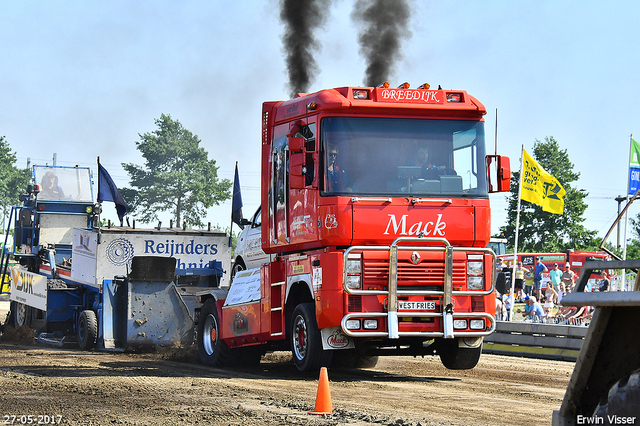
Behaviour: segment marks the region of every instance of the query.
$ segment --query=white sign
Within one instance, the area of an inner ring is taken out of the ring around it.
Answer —
[[[44,276],[30,272],[17,268],[11,268],[11,276],[12,278],[10,300],[17,302],[42,310],[46,311],[47,307],[47,280]]]
[[[73,259],[71,271],[71,276],[76,280],[94,285],[96,285],[95,275],[96,273],[97,234],[93,231],[82,229],[73,229],[73,242],[72,257]]]
[[[224,306],[231,306],[245,304],[257,301],[260,301],[261,296],[260,285],[260,268],[257,268],[238,272],[235,276],[226,299]]]
[[[152,256],[173,257],[177,259],[176,269],[207,268],[215,261],[221,262],[223,271],[230,271],[231,253],[227,236],[221,233],[208,234],[195,231],[160,232],[149,230],[124,230],[116,229],[102,229],[99,235],[95,230],[74,229],[74,241],[72,271],[71,278],[98,286],[105,280],[110,280],[119,275],[124,276],[130,271],[131,263],[134,256]],[[225,286],[227,278],[223,275],[220,286]]]

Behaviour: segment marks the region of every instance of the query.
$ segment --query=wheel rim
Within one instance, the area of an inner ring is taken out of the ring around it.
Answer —
[[[81,342],[85,340],[86,332],[86,326],[84,318],[84,315],[81,315],[79,320],[78,323],[78,340],[81,341]]]
[[[25,305],[21,303],[16,303],[16,312],[15,314],[16,326],[21,326],[25,324],[26,320],[26,305]]]
[[[215,351],[215,347],[217,340],[217,322],[215,316],[212,314],[208,314],[205,320],[203,332],[203,346],[207,355],[211,356]]]
[[[236,277],[234,276],[239,272],[244,270],[244,267],[240,264],[235,264],[232,270],[232,277]]]
[[[297,359],[301,360],[305,358],[308,348],[307,337],[308,339],[307,329],[305,319],[301,316],[297,316],[294,325],[293,335],[294,343],[294,351]]]

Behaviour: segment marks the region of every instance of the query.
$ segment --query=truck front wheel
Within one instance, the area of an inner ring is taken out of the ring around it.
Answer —
[[[198,347],[200,359],[203,364],[215,367],[225,367],[231,365],[231,361],[232,357],[231,350],[220,337],[220,326],[216,302],[214,299],[210,299],[202,306],[198,328]]]
[[[301,371],[313,371],[329,365],[333,354],[332,351],[327,351],[323,350],[321,338],[321,333],[317,326],[315,315],[314,303],[304,303],[297,306],[294,311],[292,317],[290,333],[291,344],[294,364]]]
[[[615,414],[623,418],[626,416],[637,416],[640,411],[640,370],[637,370],[628,376],[624,377],[615,383],[610,389],[606,398],[604,398],[594,412],[594,416],[600,416],[600,418],[606,418],[606,416]]]
[[[95,312],[91,310],[85,310],[80,313],[77,328],[77,335],[78,345],[81,350],[90,350],[94,348],[97,340],[97,320]]]
[[[442,364],[448,369],[456,370],[471,369],[477,365],[482,351],[482,344],[476,347],[460,347],[459,338],[454,339],[444,339],[440,342],[442,343],[439,353]]]

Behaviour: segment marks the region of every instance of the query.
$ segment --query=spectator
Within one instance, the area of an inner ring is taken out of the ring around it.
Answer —
[[[529,273],[528,269],[523,267],[522,261],[519,261],[517,267],[515,271],[515,282],[514,286],[516,294],[516,301],[523,301],[524,296],[523,291],[524,293],[524,280],[525,274]]]
[[[559,288],[559,285],[561,281],[561,277],[563,273],[559,268],[558,264],[556,263],[555,262],[553,268],[549,273],[553,287],[553,290],[557,292]]]
[[[552,283],[548,283],[545,293],[544,313],[546,317],[551,317],[553,312],[554,305],[554,301],[557,301],[558,297],[558,294],[551,284]],[[557,269],[557,264],[555,266]]]
[[[565,266],[565,270],[561,276],[561,280],[564,284],[566,292],[569,289],[573,289],[574,284],[575,286],[576,277],[576,273],[571,269],[571,265],[567,262]]]
[[[542,262],[541,258],[539,256],[534,271],[534,281],[533,296],[540,297],[541,293],[541,287],[542,273],[548,272],[547,268]]]
[[[566,290],[564,289],[566,288],[564,283],[562,282],[561,281],[557,295],[557,302],[558,306],[561,306],[562,300],[562,299],[564,296]]]
[[[544,311],[541,305],[537,301],[536,296],[529,296],[525,298],[526,303],[524,311],[520,309],[516,312],[522,313],[526,319],[530,318],[534,321],[540,321],[544,315]]]
[[[525,274],[525,282],[524,291],[525,297],[530,295],[532,294],[532,290],[534,279],[533,271],[530,269],[528,270],[530,271]],[[522,300],[524,301],[524,297]]]
[[[496,321],[503,321],[506,316],[505,309],[501,298],[498,292],[496,292],[496,308],[495,317]]]
[[[507,288],[511,289],[512,283],[512,261],[508,261],[506,266],[503,269],[504,274]]]
[[[602,274],[601,274],[603,278],[600,282],[599,291],[602,292],[606,292],[610,290],[610,280],[606,271],[602,271]]]
[[[506,277],[504,270],[505,270],[505,266],[501,258],[496,267],[496,273],[497,271],[495,287],[497,291],[501,294],[505,294],[508,287]]]
[[[506,313],[505,318],[506,321],[511,321],[511,318],[512,308],[514,305],[514,299],[512,295],[511,294],[511,289],[507,287],[507,290],[503,296],[502,297],[503,301],[503,305]]]

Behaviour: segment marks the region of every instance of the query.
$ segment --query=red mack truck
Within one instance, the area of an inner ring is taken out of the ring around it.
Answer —
[[[407,83],[401,87],[343,87],[300,95],[290,101],[264,102],[262,117],[262,173],[261,206],[250,220],[245,220],[234,259],[234,279],[227,293],[203,292],[197,333],[200,358],[206,365],[223,366],[241,362],[257,362],[266,351],[291,349],[296,367],[302,371],[315,370],[322,366],[373,367],[380,355],[438,355],[449,369],[471,369],[478,363],[484,338],[495,330],[495,300],[494,289],[495,254],[488,247],[491,227],[489,192],[508,191],[510,182],[509,158],[485,153],[484,105],[463,90],[430,90],[427,84],[412,90]]]

